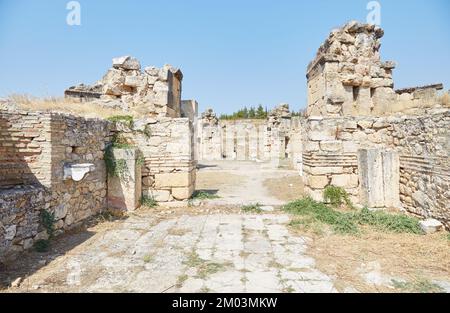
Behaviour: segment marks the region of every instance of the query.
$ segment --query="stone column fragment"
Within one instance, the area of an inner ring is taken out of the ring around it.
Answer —
[[[116,170],[114,174],[108,172],[108,193],[107,200],[109,209],[119,211],[132,211],[139,207],[142,194],[142,183],[141,166],[137,164],[138,154],[136,149],[117,149],[113,148],[111,155],[112,161],[114,161],[116,165]]]

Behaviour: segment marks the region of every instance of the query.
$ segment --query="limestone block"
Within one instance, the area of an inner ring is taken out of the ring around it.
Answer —
[[[374,149],[360,149],[358,152],[358,169],[360,185],[360,195],[361,203],[370,207],[398,207],[400,202],[399,195],[400,191],[399,186],[400,179],[399,174],[399,160],[398,153],[390,150]]]
[[[360,198],[361,204],[370,207],[384,207],[384,192],[383,179],[382,160],[381,151],[378,149],[360,149],[358,152],[358,168],[360,187]]]
[[[126,76],[125,79],[124,85],[132,87],[136,87],[135,88],[142,85],[143,83],[143,77],[141,76]]]
[[[331,185],[344,188],[354,188],[358,187],[358,176],[355,174],[342,174],[340,175],[334,175],[332,176]]]
[[[317,176],[311,175],[307,177],[308,185],[309,187],[317,189],[322,189],[326,187],[328,185],[329,181],[327,177],[328,176]]]
[[[138,154],[136,149],[113,149],[112,154],[117,163],[120,160],[125,162],[126,166],[125,167],[124,173],[118,176],[108,174],[108,192],[107,196],[108,208],[123,211],[132,211],[139,207],[142,194],[142,180],[141,167],[136,164]]]
[[[420,224],[421,229],[426,233],[429,234],[437,232],[443,230],[444,228],[443,224],[439,221],[435,219],[430,218],[419,222]]]
[[[155,200],[159,202],[168,202],[170,199],[171,194],[169,190],[152,190],[145,193],[149,196],[153,198]]]
[[[399,190],[400,172],[400,164],[398,152],[391,150],[383,151],[382,150],[383,174],[384,196],[384,205],[387,207],[400,207],[400,202],[399,196],[400,192]]]
[[[311,167],[309,170],[310,174],[315,175],[322,175],[335,174],[339,174],[343,173],[343,167]]]
[[[185,187],[190,186],[191,177],[191,173],[189,172],[182,172],[178,173],[172,173],[156,174],[155,177],[155,187],[157,188],[168,187]]]
[[[112,63],[114,68],[119,68],[127,70],[140,70],[141,66],[139,61],[137,59],[130,56],[124,56],[120,57],[114,58],[113,59]]]
[[[360,146],[356,143],[352,141],[344,141],[343,144],[343,152],[346,153],[356,153],[359,147]]]
[[[328,141],[322,141],[320,142],[320,146],[321,150],[326,151],[334,152],[339,151],[342,149],[342,142],[340,141],[335,140],[332,140]]]
[[[194,187],[192,186],[188,187],[178,188],[172,188],[172,196],[177,200],[184,200],[189,199],[192,195],[194,191]]]
[[[308,134],[310,140],[314,141],[318,141],[335,140],[336,138],[336,133],[329,130],[322,131],[318,130],[314,130],[316,131],[310,131]]]
[[[319,151],[319,142],[308,141],[305,145],[305,151],[308,152]]]

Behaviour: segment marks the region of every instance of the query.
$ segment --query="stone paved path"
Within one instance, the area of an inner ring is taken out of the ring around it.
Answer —
[[[217,214],[193,216],[186,215],[161,221],[151,227],[151,214],[147,213],[130,217],[107,231],[98,233],[63,256],[59,257],[29,277],[21,284],[20,291],[43,291],[122,292],[336,292],[331,278],[317,270],[314,265],[314,259],[305,255],[309,238],[288,235],[288,216],[281,214],[248,215],[232,214]]]

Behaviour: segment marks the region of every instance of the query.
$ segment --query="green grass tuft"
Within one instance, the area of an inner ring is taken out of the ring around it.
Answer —
[[[243,206],[241,208],[242,211],[248,213],[262,213],[261,204],[257,203],[256,204],[252,204]]]
[[[192,200],[196,199],[200,200],[213,199],[221,198],[219,196],[213,193],[207,191],[199,190],[194,192],[191,198]]]
[[[394,280],[392,280],[393,287],[397,289],[399,289],[403,291],[415,293],[444,293],[445,291],[442,287],[434,283],[433,283],[427,279],[420,278],[412,282],[405,282]]]
[[[318,223],[329,224],[336,233],[349,234],[355,234],[359,232],[359,225],[370,225],[382,231],[386,231],[398,233],[405,233],[422,234],[418,219],[404,215],[387,213],[381,211],[373,212],[365,208],[356,212],[340,212],[333,209],[321,202],[316,201],[309,197],[289,203],[284,206],[283,210],[289,213],[303,217],[301,220],[297,219],[291,222],[292,226],[304,226],[309,227]]]
[[[112,116],[107,119],[108,120],[112,122],[118,122],[123,124],[130,128],[130,129],[133,128],[134,124],[133,116],[129,115],[114,115],[116,116]]]
[[[323,195],[325,202],[329,203],[334,207],[339,207],[344,204],[348,206],[349,208],[353,208],[353,206],[348,194],[343,188],[335,186],[327,186],[324,191]]]
[[[142,196],[140,201],[142,206],[147,206],[145,207],[152,208],[158,206],[158,202],[152,197],[148,196]]]

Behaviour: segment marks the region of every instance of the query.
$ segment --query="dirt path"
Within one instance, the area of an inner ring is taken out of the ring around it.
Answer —
[[[297,171],[293,170],[280,169],[272,168],[269,164],[241,161],[229,162],[231,161],[216,161],[212,162],[202,162],[197,175],[197,190],[205,190],[217,194],[220,198],[209,202],[219,204],[245,205],[258,203],[267,206],[277,206],[285,204],[286,202],[295,198],[300,198],[303,193],[303,185],[300,177]]]

